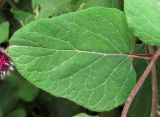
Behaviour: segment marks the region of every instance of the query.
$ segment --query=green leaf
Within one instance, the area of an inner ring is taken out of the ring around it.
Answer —
[[[19,10],[13,10],[12,12],[14,16],[21,24],[23,27],[26,23],[27,24],[35,19],[34,18],[33,14],[31,14],[31,13]]]
[[[79,10],[91,7],[95,7],[100,6],[114,8],[120,8],[118,1],[119,0],[78,0],[78,2],[76,2],[76,4],[71,5],[75,8],[74,9],[78,10],[77,9]]]
[[[160,13],[160,6],[159,8],[160,2],[159,0],[125,0],[125,11],[129,26],[132,28],[133,28],[135,35],[139,37],[144,43],[154,45],[160,45],[160,34],[159,36],[160,30],[160,16],[159,11]]]
[[[80,0],[76,1],[70,0],[61,0],[63,1],[55,0],[46,0],[48,1],[40,0],[32,0],[32,4],[33,10],[35,17],[36,18],[44,18],[57,16],[62,14],[74,11],[83,9],[91,7],[100,6],[109,7],[120,8],[118,1],[119,0],[97,0],[99,1],[95,0]]]
[[[27,84],[25,82],[21,84],[20,85],[18,91],[19,92],[17,92],[19,97],[23,100],[28,102],[33,101],[38,94],[39,90],[35,87],[31,86],[33,85]]]
[[[53,17],[61,14],[66,13],[71,11],[70,6],[71,8],[71,4],[70,0],[46,0],[48,1],[44,0],[32,0],[32,4],[34,15],[35,13],[35,18],[42,18]]]
[[[11,80],[14,80],[16,77],[16,73],[13,73],[11,77],[10,75],[7,79],[2,82],[1,81],[0,96],[0,110],[2,117],[4,117],[4,115],[10,111],[15,108],[15,106],[17,103],[18,102],[16,94],[17,88],[16,88],[14,83],[11,84]]]
[[[21,87],[19,86],[23,83],[24,86],[30,86],[27,88],[31,88],[31,84],[30,84],[24,79],[23,78],[15,69],[14,73],[13,71],[10,76],[6,76],[8,77],[3,81],[0,81],[1,85],[0,92],[0,117],[2,116],[3,117],[9,114],[9,112],[13,111],[15,109],[19,106],[22,106],[23,105],[21,100],[19,99],[22,97],[19,97],[18,92],[19,88],[22,88],[21,90],[23,90],[23,87],[21,86]],[[37,88],[35,87],[31,89]],[[22,117],[24,116],[19,116]],[[18,117],[17,115],[16,117]]]
[[[11,44],[8,50],[18,70],[25,78],[38,87],[48,92],[53,95],[69,99],[83,106],[92,110],[99,111],[110,110],[122,104],[126,99],[135,84],[135,72],[132,66],[132,59],[128,57],[129,56],[123,53],[130,53],[133,49],[133,42],[130,35],[123,12],[116,9],[98,8],[91,8],[77,12],[59,16],[52,19],[44,19],[33,22],[25,26],[15,33],[10,42]]]
[[[79,114],[73,117],[99,117],[97,116],[90,116],[86,114],[82,113],[80,114]]]
[[[0,43],[1,43],[7,40],[9,35],[9,22],[5,21],[7,22],[2,22],[4,23],[0,24]]]
[[[26,117],[26,113],[24,109],[20,108],[18,109],[17,109],[8,114],[8,116],[6,117]]]

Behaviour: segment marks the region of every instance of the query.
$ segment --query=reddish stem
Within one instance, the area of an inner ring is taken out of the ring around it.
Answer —
[[[133,100],[135,96],[139,90],[142,86],[144,82],[147,78],[147,77],[149,74],[151,70],[155,64],[157,60],[160,56],[160,49],[158,50],[157,51],[153,56],[149,64],[142,75],[134,88],[131,92],[129,96],[130,97],[128,97],[123,109],[121,117],[127,117],[127,115],[129,108],[130,107]]]
[[[134,58],[147,60],[151,60],[152,56],[151,54],[130,54],[129,57]]]
[[[151,70],[152,86],[152,101],[151,112],[150,117],[156,117],[157,105],[158,101],[157,92],[158,92],[157,89],[157,76],[156,69],[156,65],[154,64],[153,68]],[[148,52],[149,54],[153,54],[154,52],[153,47],[149,46],[148,47]]]

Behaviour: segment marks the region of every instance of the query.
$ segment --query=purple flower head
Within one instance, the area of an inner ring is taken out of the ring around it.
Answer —
[[[5,76],[10,75],[10,71],[14,70],[13,69],[13,65],[14,66],[12,61],[6,52],[7,51],[3,48],[0,48],[0,76],[3,80]]]

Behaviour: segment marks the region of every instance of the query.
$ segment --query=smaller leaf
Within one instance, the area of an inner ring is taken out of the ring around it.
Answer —
[[[77,10],[79,10],[91,7],[95,7],[99,6],[111,8],[120,8],[118,1],[119,0],[79,0],[79,1],[75,3],[77,4],[73,4],[73,8]]]
[[[70,0],[47,0],[48,1],[42,0],[32,0],[32,6],[35,17],[36,18],[45,18],[52,17],[60,15],[64,13],[70,12],[71,11],[70,6],[71,8],[71,4]]]
[[[24,109],[20,108],[18,109],[17,109],[8,114],[8,116],[6,117],[26,117],[26,113]]]
[[[9,35],[9,22],[5,21],[7,22],[2,22],[4,23],[0,24],[0,43],[1,43],[7,40]]]
[[[16,89],[15,87],[10,85],[8,82],[4,81],[1,85],[0,92],[0,112],[3,112],[1,113],[0,113],[2,116],[3,117],[5,116],[2,114],[8,113],[8,111],[12,110],[15,106],[17,102]]]
[[[27,24],[35,19],[34,18],[33,14],[31,14],[31,13],[19,10],[13,10],[12,12],[14,16],[21,24],[23,27],[26,23]]]
[[[28,86],[27,84],[29,83],[27,82],[26,82],[20,74],[15,70],[16,71],[12,72],[10,76],[6,76],[8,77],[2,82],[4,83],[1,83],[0,92],[0,117],[2,116],[3,117],[10,112],[18,106],[16,105],[20,103],[19,98],[20,98],[18,94],[17,96],[17,92],[19,84],[21,84],[22,81],[23,83],[23,85],[27,86]],[[22,117],[24,116],[19,116]],[[18,117],[17,115],[16,117]]]
[[[38,94],[39,90],[35,87],[32,86],[32,85],[25,83],[24,84],[19,86],[18,93],[19,97],[23,100],[27,102],[33,101]]]

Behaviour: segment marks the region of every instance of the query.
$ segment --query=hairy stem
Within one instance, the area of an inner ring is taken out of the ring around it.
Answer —
[[[160,56],[160,49],[158,50],[157,51],[153,56],[149,64],[142,75],[137,83],[131,92],[128,98],[127,99],[126,103],[125,104],[122,112],[121,117],[127,117],[127,114],[133,100],[135,96],[139,90],[142,86],[144,82],[147,78],[147,77],[149,74],[151,70],[155,64],[157,60]]]
[[[156,117],[157,108],[157,104],[158,100],[157,93],[158,92],[157,89],[157,76],[156,69],[156,65],[154,64],[152,69],[151,70],[152,85],[152,101],[151,112],[150,117]],[[148,52],[149,54],[153,54],[154,52],[153,47],[149,46],[148,47]]]

